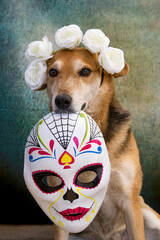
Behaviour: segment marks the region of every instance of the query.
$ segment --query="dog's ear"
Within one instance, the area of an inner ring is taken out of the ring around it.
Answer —
[[[120,71],[122,72],[116,73],[114,73],[113,76],[115,78],[121,77],[125,75],[129,72],[129,66],[125,61],[125,65],[124,68]]]
[[[43,84],[40,88],[33,90],[35,91],[39,91],[43,90],[47,88],[47,84]]]

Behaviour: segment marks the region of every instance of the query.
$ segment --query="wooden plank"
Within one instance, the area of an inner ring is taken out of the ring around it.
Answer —
[[[1,225],[0,228],[0,240],[53,240],[53,226],[51,225]]]
[[[53,225],[0,225],[0,240],[54,240],[53,237]],[[71,234],[69,240],[83,240],[80,238],[75,237],[77,236],[72,235]]]

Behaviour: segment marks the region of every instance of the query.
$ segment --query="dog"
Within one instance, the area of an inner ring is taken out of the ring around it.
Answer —
[[[83,110],[93,118],[99,126],[103,134],[109,154],[111,166],[111,176],[106,196],[104,201],[95,219],[84,232],[82,236],[88,239],[109,240],[119,240],[123,239],[132,240],[156,240],[160,239],[160,217],[157,213],[144,203],[143,199],[140,195],[142,184],[142,171],[139,158],[139,154],[135,139],[131,130],[131,120],[130,113],[122,108],[117,99],[115,93],[114,78],[125,76],[129,72],[129,67],[126,61],[124,67],[120,73],[116,73],[112,75],[103,70],[99,65],[98,60],[98,54],[93,54],[83,47],[77,47],[71,50],[65,49],[61,49],[55,52],[53,57],[47,61],[47,84],[42,86],[41,90],[47,88],[48,95],[50,100],[50,110],[57,112],[75,112]],[[69,233],[54,225],[54,240],[68,240]]]

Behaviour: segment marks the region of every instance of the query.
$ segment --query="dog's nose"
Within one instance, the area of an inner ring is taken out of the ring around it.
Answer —
[[[55,99],[55,102],[56,106],[60,109],[66,109],[70,107],[72,100],[72,98],[67,94],[62,94],[58,95]]]

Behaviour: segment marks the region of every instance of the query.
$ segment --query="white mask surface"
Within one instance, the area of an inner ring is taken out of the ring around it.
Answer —
[[[50,113],[43,118],[32,130],[27,140],[25,151],[24,178],[27,186],[30,192],[39,205],[49,218],[58,226],[70,232],[75,233],[83,231],[91,222],[96,215],[104,199],[107,189],[110,177],[110,164],[107,149],[101,132],[98,126],[90,116],[81,111],[80,113]]]

